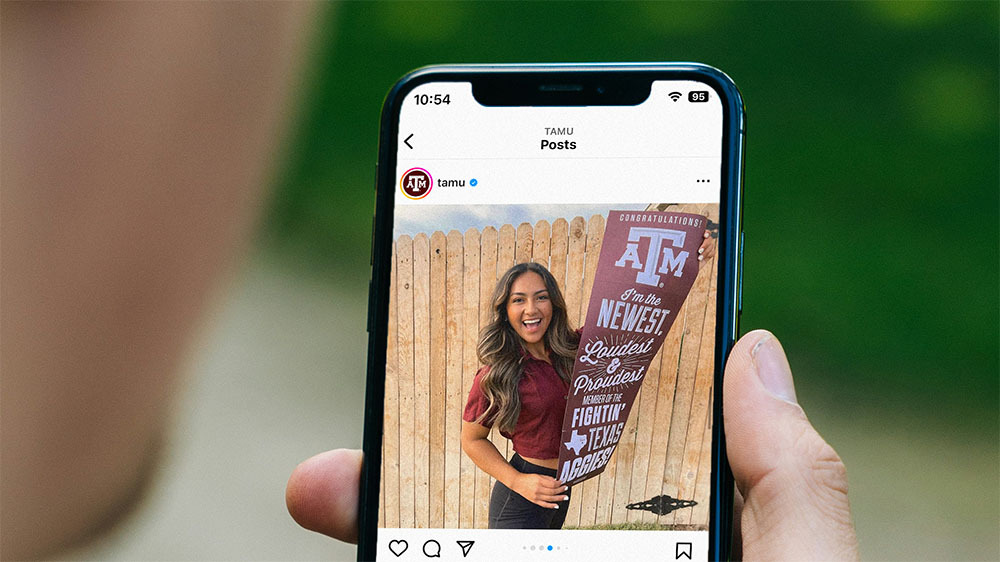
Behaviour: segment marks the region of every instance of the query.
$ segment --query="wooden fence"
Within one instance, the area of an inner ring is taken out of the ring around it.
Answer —
[[[579,327],[585,318],[605,226],[605,217],[596,214],[587,221],[580,217],[497,228],[400,236],[394,243],[388,333],[379,525],[388,528],[487,528],[491,479],[460,450],[461,413],[479,363],[476,354],[479,330],[488,320],[489,300],[497,280],[511,265],[531,260],[547,266],[562,287],[572,324]],[[574,488],[564,528],[642,522],[686,529],[707,528],[710,479],[716,263],[714,258],[705,262],[662,348],[652,362],[625,426],[624,434],[604,473]],[[699,503],[662,516],[624,508],[629,503],[643,501],[662,494]],[[703,214],[718,222],[718,205],[655,205],[650,208]],[[494,429],[490,438],[507,459],[514,453],[507,440]]]

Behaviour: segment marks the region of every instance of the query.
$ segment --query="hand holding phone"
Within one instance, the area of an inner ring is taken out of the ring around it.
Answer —
[[[786,401],[796,395],[780,343],[766,331],[755,331],[744,336],[735,346],[727,364],[725,392],[725,417],[732,431],[727,443],[735,477],[740,489],[733,515],[737,526],[734,533],[733,558],[772,560],[821,559],[858,560],[858,547],[846,494],[846,481],[843,464],[801,413]],[[361,451],[341,449],[320,454],[302,463],[290,477],[286,497],[289,511],[298,523],[306,528],[346,542],[356,543],[358,539],[358,495],[361,471]],[[781,455],[760,454],[773,448],[783,450]],[[744,498],[755,505],[745,508]],[[772,474],[768,479],[761,478],[762,473]]]

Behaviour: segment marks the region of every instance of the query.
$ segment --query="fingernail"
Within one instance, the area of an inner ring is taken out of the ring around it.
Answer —
[[[569,497],[568,496],[564,496],[563,499],[563,501],[568,501]]]
[[[751,353],[759,378],[767,390],[773,395],[780,399],[797,405],[797,402],[791,370],[784,352],[778,340],[769,334],[756,344]]]
[[[564,486],[562,489],[562,491],[566,491],[568,488],[568,486]]]
[[[554,505],[553,509],[559,509],[559,507],[557,503],[556,505]]]

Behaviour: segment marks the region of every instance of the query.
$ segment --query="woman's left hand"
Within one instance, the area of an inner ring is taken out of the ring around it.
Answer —
[[[698,251],[698,261],[704,261],[710,259],[715,255],[716,243],[715,239],[711,237],[711,233],[709,230],[705,230],[703,235],[704,239]]]

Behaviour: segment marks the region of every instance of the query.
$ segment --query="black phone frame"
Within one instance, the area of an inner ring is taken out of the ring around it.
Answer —
[[[400,109],[410,91],[428,82],[472,82],[475,98],[485,105],[565,106],[580,105],[636,105],[647,98],[653,80],[691,80],[704,83],[717,93],[723,105],[722,155],[720,197],[720,226],[717,249],[718,262],[716,339],[709,535],[709,560],[728,560],[731,552],[732,516],[734,491],[732,474],[727,461],[722,411],[722,378],[725,362],[737,338],[742,307],[743,226],[742,215],[746,118],[742,96],[733,81],[720,70],[701,63],[677,63],[519,64],[425,66],[404,76],[391,88],[383,104],[379,134],[379,152],[376,173],[376,205],[373,224],[367,329],[369,333],[362,468],[359,501],[359,529],[357,561],[376,560],[379,489],[383,419],[392,228],[394,215],[395,173]]]

